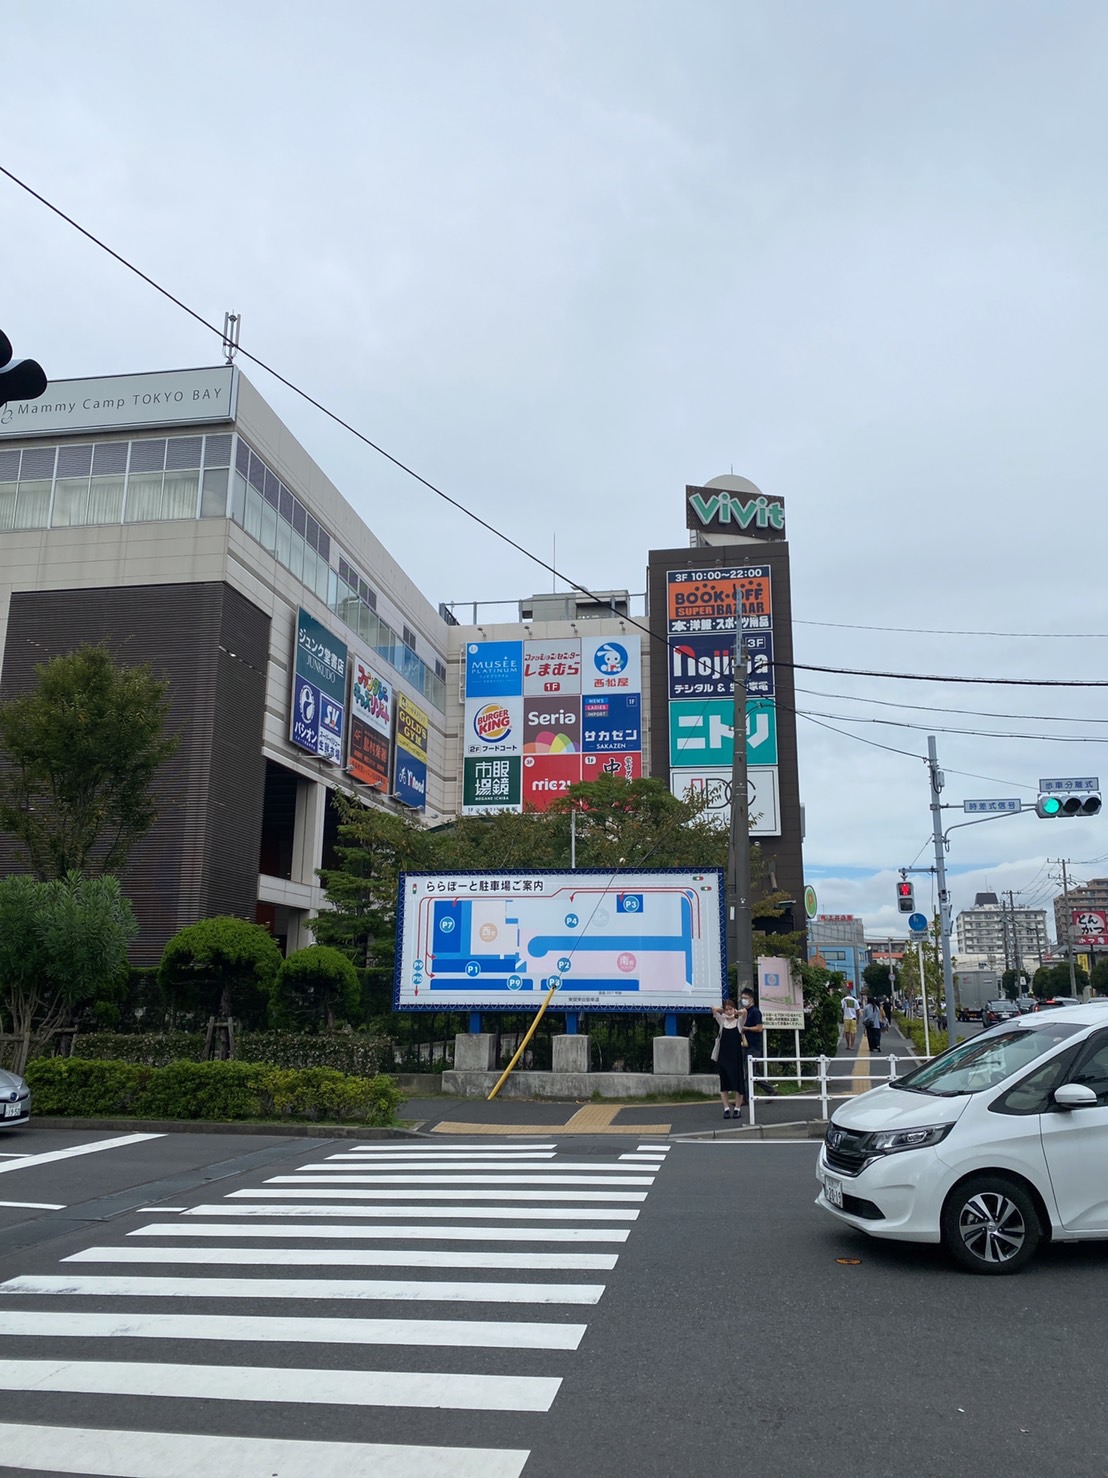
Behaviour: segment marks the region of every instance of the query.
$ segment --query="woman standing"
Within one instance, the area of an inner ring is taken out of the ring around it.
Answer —
[[[738,1010],[733,1000],[727,997],[719,1008],[712,1007],[719,1029],[717,1066],[719,1075],[724,1119],[733,1117],[728,1098],[729,1092],[734,1098],[735,1102],[733,1118],[741,1120],[742,1073],[743,1069],[742,1032],[746,1014]]]

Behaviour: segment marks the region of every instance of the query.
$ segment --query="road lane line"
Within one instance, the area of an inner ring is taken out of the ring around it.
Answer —
[[[509,1140],[502,1145],[491,1145],[483,1140],[478,1140],[468,1147],[463,1143],[449,1146],[429,1145],[428,1152],[444,1152],[448,1149],[464,1153],[473,1151],[512,1154],[536,1151],[557,1151],[557,1145],[554,1141],[533,1143],[522,1152],[518,1144]],[[381,1153],[409,1154],[413,1151],[411,1146],[399,1146],[392,1150],[383,1147],[379,1144],[373,1145],[356,1145],[340,1152],[344,1154]],[[488,1133],[490,1137],[495,1137],[496,1131],[492,1125],[487,1128],[477,1125],[470,1125],[470,1130],[476,1134]]]
[[[375,1478],[519,1478],[530,1455],[529,1450],[442,1447],[175,1434],[166,1432],[12,1424],[0,1424],[0,1451],[4,1464],[18,1471],[91,1475],[95,1478],[196,1478],[200,1475],[232,1474],[240,1478],[348,1478],[355,1474],[373,1474]]]
[[[268,1204],[255,1206],[239,1202],[233,1205],[207,1204],[191,1208],[185,1215],[196,1216],[317,1218],[394,1217],[427,1217],[517,1220],[638,1220],[639,1211],[607,1208],[559,1207],[442,1205],[356,1205]]]
[[[628,1172],[619,1161],[631,1159],[649,1168],[655,1168],[658,1162],[653,1158],[634,1156],[620,1156],[619,1160],[597,1161],[562,1161],[551,1164],[528,1162],[483,1161],[478,1159],[457,1161],[411,1160],[385,1162],[358,1160],[340,1162],[329,1160],[297,1167],[297,1171],[334,1174],[356,1172],[362,1174],[369,1174],[385,1168],[402,1171],[423,1170],[429,1166],[438,1173],[449,1171],[531,1171],[544,1175],[569,1171],[615,1172],[624,1177]]]
[[[262,1316],[188,1315],[164,1313],[106,1313],[0,1310],[0,1335],[26,1337],[123,1338],[182,1339],[231,1342],[304,1343],[569,1351],[577,1350],[588,1325],[518,1321],[388,1319]]]
[[[65,1209],[65,1203],[41,1203],[22,1201],[0,1201],[0,1208],[25,1209],[35,1209],[54,1210]]]
[[[562,1252],[558,1253],[374,1249],[268,1248],[263,1251],[255,1247],[172,1247],[129,1245],[114,1247],[90,1247],[62,1259],[62,1263],[142,1263],[271,1266],[373,1266],[535,1271],[611,1271],[616,1265],[618,1256],[610,1254]]]
[[[152,1223],[129,1232],[127,1236],[283,1238],[336,1241],[383,1239],[401,1241],[405,1240],[558,1243],[625,1243],[629,1237],[629,1230],[604,1228],[516,1227],[472,1227],[409,1225],[347,1226],[298,1224],[293,1231],[288,1225],[235,1222],[220,1225],[175,1223]]]
[[[155,1363],[0,1359],[0,1390],[235,1401],[413,1408],[436,1408],[479,1411],[548,1412],[562,1382],[560,1377],[328,1369],[322,1379],[317,1369]]]
[[[15,1294],[115,1297],[324,1300],[565,1304],[596,1305],[604,1293],[604,1284],[518,1283],[479,1281],[222,1278],[181,1278],[68,1275],[21,1275],[0,1284],[0,1292]]]
[[[535,1202],[539,1200],[556,1200],[562,1202],[642,1202],[647,1199],[647,1191],[488,1191],[474,1185],[462,1185],[430,1191],[416,1190],[378,1190],[354,1191],[328,1183],[309,1190],[297,1190],[294,1185],[284,1185],[278,1190],[270,1191],[263,1187],[254,1187],[249,1190],[230,1191],[227,1200],[269,1200],[279,1196],[287,1200],[320,1200],[327,1195],[337,1202],[341,1200],[376,1200],[383,1203],[392,1200],[436,1200],[443,1203],[452,1200],[501,1200],[505,1202]]]
[[[166,1136],[161,1133],[135,1133],[102,1140],[94,1141],[81,1145],[59,1150],[47,1151],[24,1156],[17,1162],[0,1164],[0,1174],[97,1152],[119,1148]]]
[[[439,1174],[412,1173],[406,1174],[366,1174],[359,1177],[362,1183],[375,1185],[482,1186],[559,1185],[581,1187],[610,1186],[631,1187],[652,1186],[655,1176],[642,1176],[625,1172],[614,1176],[601,1175],[586,1177],[553,1173],[531,1175]],[[246,1193],[233,1192],[232,1196]]]
[[[326,1157],[328,1161],[354,1161],[368,1163],[417,1161],[433,1164],[447,1164],[470,1158],[478,1158],[489,1164],[542,1164],[555,1160],[555,1150],[501,1149],[443,1147],[436,1145],[424,1150],[340,1151]]]

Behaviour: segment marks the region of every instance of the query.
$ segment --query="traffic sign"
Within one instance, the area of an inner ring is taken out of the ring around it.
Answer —
[[[926,916],[921,913],[917,912],[910,915],[907,921],[909,930],[914,934],[922,934],[927,932],[928,928],[928,921]]]
[[[1100,783],[1096,777],[1085,778],[1040,779],[1039,784],[1039,792],[1076,791],[1099,791]]]
[[[964,800],[963,805],[964,813],[969,814],[996,813],[1015,813],[1021,810],[1021,801],[1017,799],[1009,799],[987,800]]]

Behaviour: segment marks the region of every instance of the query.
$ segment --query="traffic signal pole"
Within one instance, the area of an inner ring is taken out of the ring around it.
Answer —
[[[943,831],[941,793],[945,779],[938,765],[936,740],[935,736],[928,736],[928,765],[931,795],[930,808],[932,813],[936,876],[940,914],[940,938],[948,1037],[948,1045],[954,1046],[958,1039],[950,945],[951,909],[945,869],[945,845]]]

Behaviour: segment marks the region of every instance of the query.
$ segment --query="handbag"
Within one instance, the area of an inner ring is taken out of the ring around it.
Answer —
[[[722,1029],[717,1033],[717,1037],[711,1050],[710,1056],[712,1063],[718,1063],[720,1050],[720,1045],[722,1037]]]

